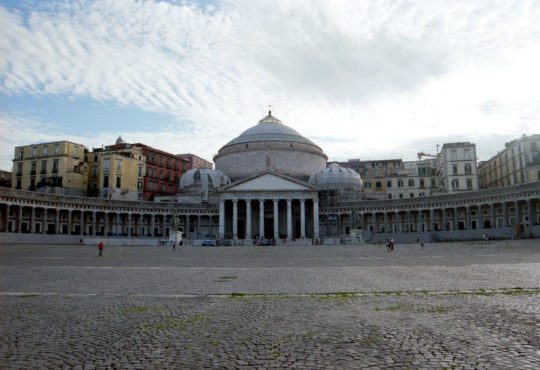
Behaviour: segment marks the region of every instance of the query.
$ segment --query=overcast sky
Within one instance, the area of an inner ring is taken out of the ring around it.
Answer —
[[[67,139],[91,148],[112,144],[120,134],[127,142],[142,142],[173,153],[191,152],[210,160],[219,148],[264,117],[270,102],[274,116],[321,146],[332,161],[353,158],[415,160],[417,152],[435,153],[437,144],[460,141],[476,142],[479,159],[486,160],[502,149],[505,142],[524,135],[540,134],[540,0],[435,1],[364,0],[360,1],[334,0],[135,1],[131,0],[57,1],[0,0],[0,169],[11,170],[15,146]]]

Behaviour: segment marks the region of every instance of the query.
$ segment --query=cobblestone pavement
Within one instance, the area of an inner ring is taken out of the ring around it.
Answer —
[[[167,248],[129,247],[105,248],[105,257],[97,258],[97,248],[64,246],[0,245],[0,368],[16,368],[271,368],[540,368],[540,244],[536,241],[511,241],[486,244],[437,244],[421,249],[417,246],[399,245],[393,253],[374,246],[355,247],[225,248],[186,248],[174,251]]]

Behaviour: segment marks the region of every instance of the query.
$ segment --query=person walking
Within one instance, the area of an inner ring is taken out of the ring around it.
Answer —
[[[104,250],[104,245],[102,241],[101,240],[98,246],[99,252],[99,256],[102,256],[103,248]]]

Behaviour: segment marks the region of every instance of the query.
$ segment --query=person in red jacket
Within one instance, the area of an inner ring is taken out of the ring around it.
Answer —
[[[99,256],[102,256],[102,252],[103,252],[104,245],[102,241],[101,240],[98,246],[99,252]]]

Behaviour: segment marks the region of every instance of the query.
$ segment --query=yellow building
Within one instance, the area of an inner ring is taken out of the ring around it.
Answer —
[[[94,148],[92,153],[88,153],[89,179],[89,184],[88,195],[98,197],[111,199],[134,200],[139,200],[143,199],[143,178],[146,171],[146,163],[142,148],[122,143],[122,145],[113,145],[103,149],[99,148]]]
[[[60,141],[15,147],[15,155],[13,161],[12,187],[25,190],[33,190],[71,195],[85,196],[87,189],[88,170],[85,160],[85,154],[88,150],[83,145],[66,141]]]
[[[540,135],[535,135],[527,136],[525,135],[520,138],[506,143],[504,149],[492,158],[479,164],[479,180],[481,189],[510,186],[540,181]]]

